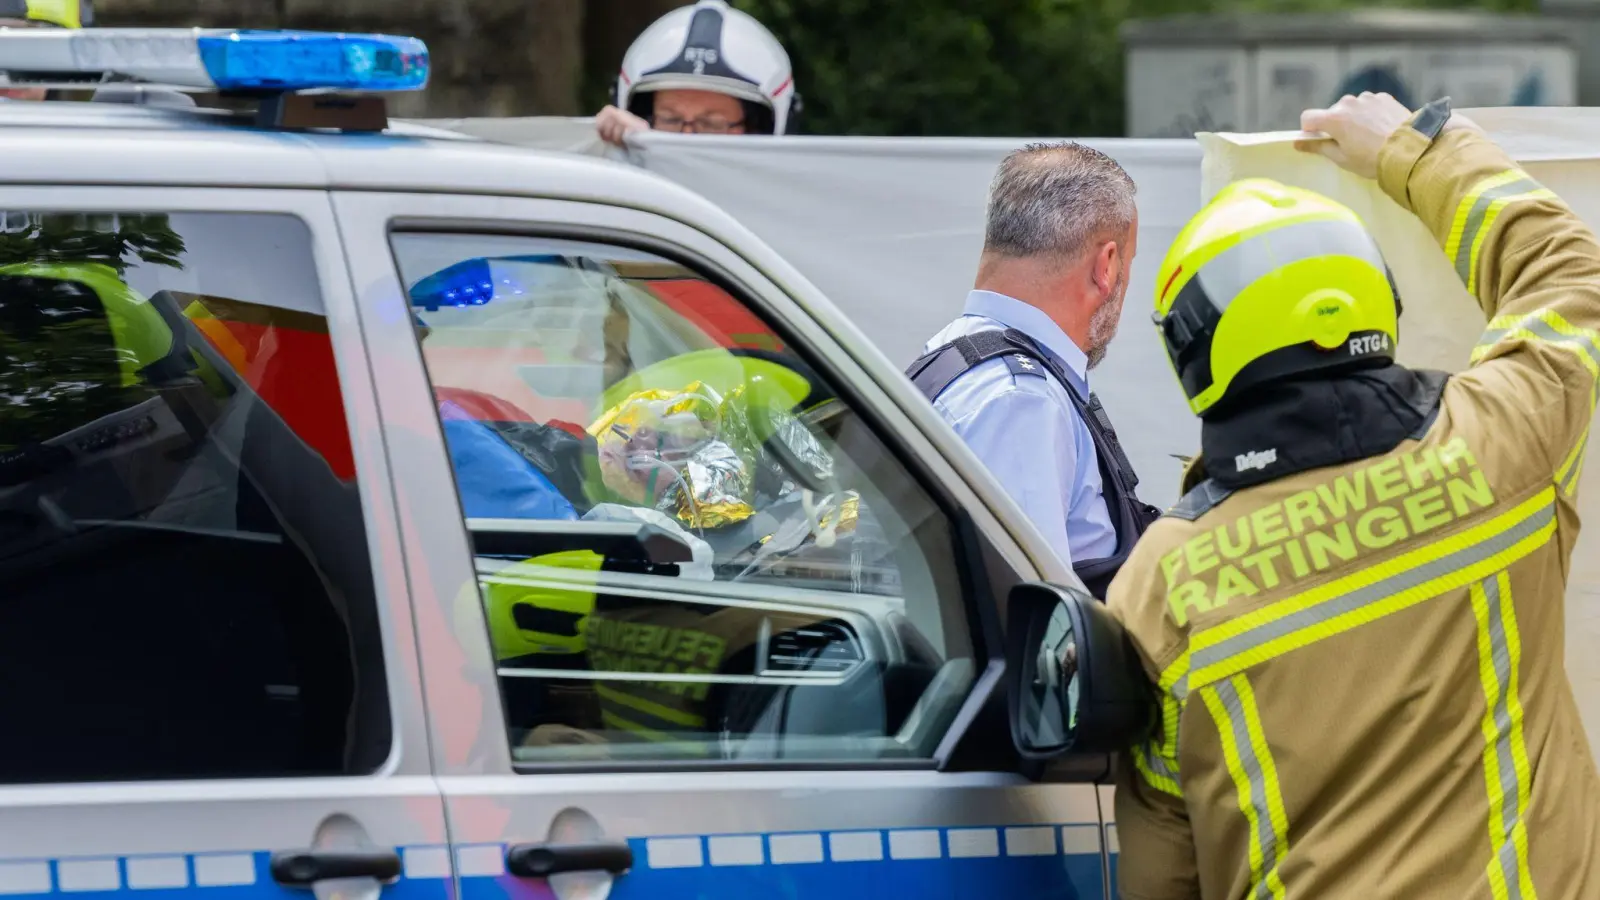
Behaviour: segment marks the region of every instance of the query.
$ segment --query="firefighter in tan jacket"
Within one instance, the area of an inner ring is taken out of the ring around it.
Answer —
[[[1413,116],[1388,95],[1364,95],[1306,115],[1304,125],[1333,139],[1310,147],[1369,177],[1426,224],[1490,320],[1465,373],[1449,376],[1393,364],[1400,303],[1376,246],[1353,212],[1323,197],[1268,181],[1240,181],[1221,192],[1177,238],[1157,282],[1156,320],[1203,432],[1199,481],[1144,537],[1107,597],[1159,689],[1163,712],[1154,736],[1119,767],[1120,894],[1127,900],[1416,898],[1557,900],[1600,897],[1600,783],[1564,668],[1564,592],[1578,521],[1574,499],[1600,371],[1600,244],[1579,218],[1470,124],[1436,103]]]

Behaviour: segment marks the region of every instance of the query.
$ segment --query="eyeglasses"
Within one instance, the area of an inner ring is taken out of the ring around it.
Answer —
[[[656,115],[651,118],[652,127],[657,130],[672,132],[688,132],[712,134],[725,134],[744,125],[744,120],[731,121],[721,116],[710,116],[693,119],[688,119],[671,115]]]

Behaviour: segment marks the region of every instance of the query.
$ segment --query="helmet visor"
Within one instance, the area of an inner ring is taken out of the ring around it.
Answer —
[[[1199,278],[1192,278],[1180,291],[1166,315],[1154,314],[1153,320],[1159,329],[1171,363],[1188,398],[1192,399],[1210,387],[1213,382],[1210,360],[1210,350],[1214,334],[1221,320],[1221,313],[1207,296]]]

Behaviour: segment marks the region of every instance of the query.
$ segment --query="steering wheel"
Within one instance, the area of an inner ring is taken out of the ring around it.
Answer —
[[[760,438],[765,449],[785,472],[802,487],[820,496],[838,492],[837,481],[830,475],[825,477],[809,464],[782,438],[776,416],[778,404],[767,400],[775,393],[763,376],[755,375],[746,383],[749,393],[748,414],[754,431]]]

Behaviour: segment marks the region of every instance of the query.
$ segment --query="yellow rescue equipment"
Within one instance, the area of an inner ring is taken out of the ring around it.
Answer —
[[[542,654],[569,655],[583,652],[586,647],[584,632],[595,606],[596,587],[604,560],[603,555],[583,549],[543,555],[510,564],[480,578],[488,624],[497,662]]]

